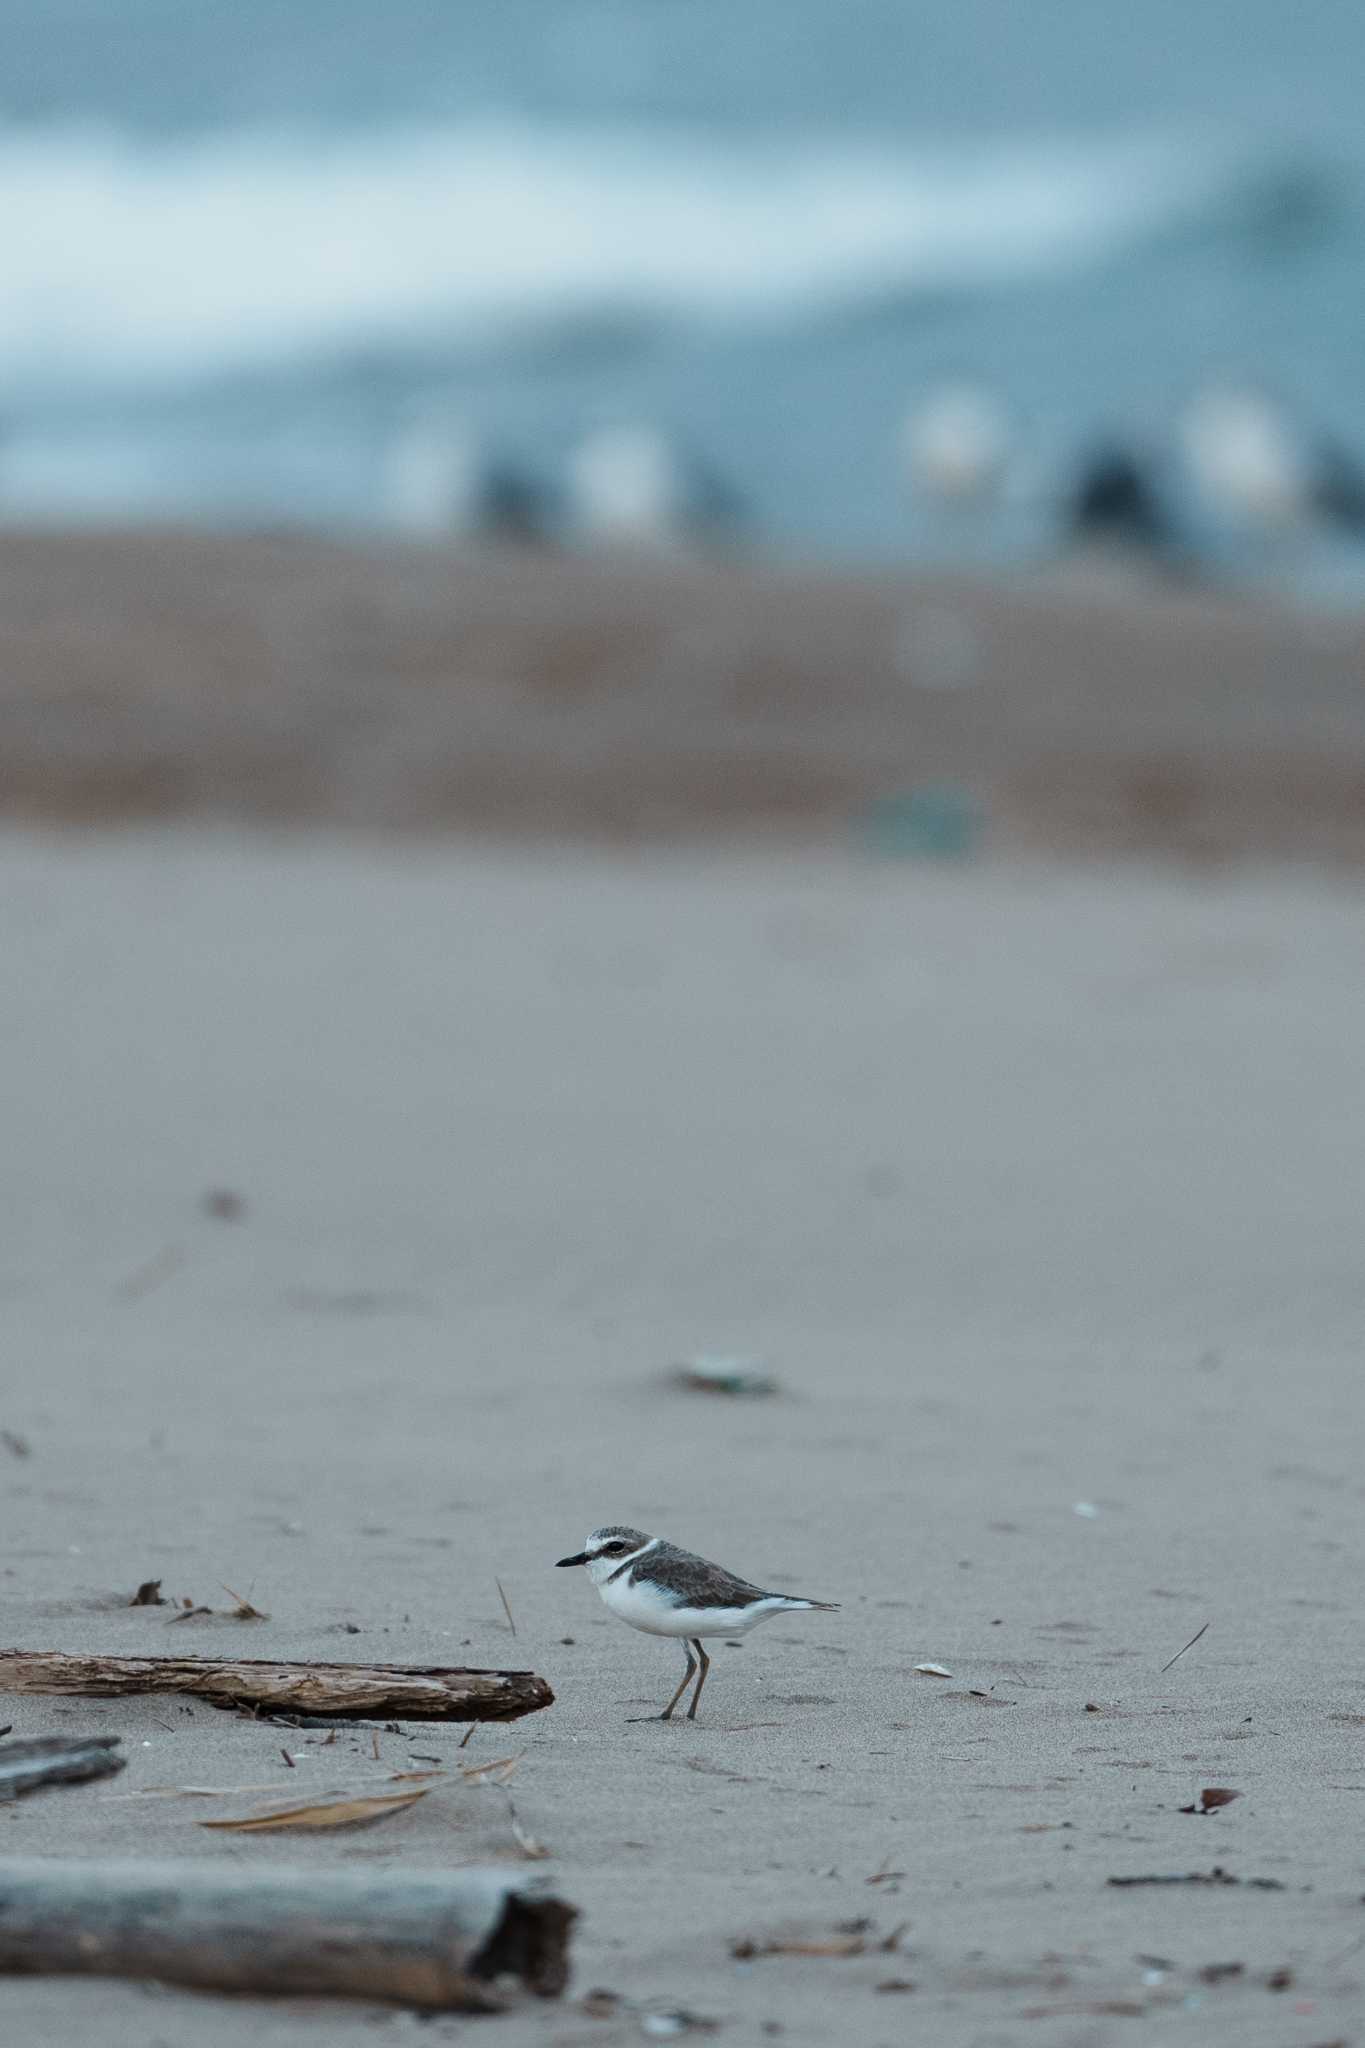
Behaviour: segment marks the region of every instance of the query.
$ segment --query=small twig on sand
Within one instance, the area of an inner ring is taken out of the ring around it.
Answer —
[[[169,1279],[185,1263],[185,1253],[179,1246],[168,1245],[119,1283],[114,1292],[124,1299],[133,1300],[142,1298]]]
[[[516,1626],[501,1581],[495,1577],[495,1582],[508,1622],[510,1631],[515,1639],[517,1633]]]
[[[1191,1648],[1201,1639],[1212,1622],[1207,1620],[1191,1639],[1161,1669],[1161,1676],[1170,1669]]]

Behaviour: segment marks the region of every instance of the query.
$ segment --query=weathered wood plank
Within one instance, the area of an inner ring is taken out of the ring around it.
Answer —
[[[0,1692],[108,1697],[161,1692],[184,1692],[218,1703],[254,1707],[264,1712],[328,1716],[461,1721],[514,1719],[552,1704],[554,1695],[546,1680],[527,1670],[493,1670],[397,1665],[358,1665],[229,1658],[77,1655],[54,1651],[31,1652],[13,1649],[0,1651]]]
[[[331,1872],[276,1866],[260,1871],[203,1862],[86,1862],[20,1858],[0,1861],[0,1973],[132,1977],[236,1993],[354,1996],[432,2009],[496,2010],[504,2002],[497,1981],[506,1978],[544,1998],[558,1996],[567,1980],[567,1947],[574,1909],[509,1868],[438,1871]]]

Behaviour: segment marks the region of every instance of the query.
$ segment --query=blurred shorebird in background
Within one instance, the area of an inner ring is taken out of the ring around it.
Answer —
[[[734,547],[742,536],[746,516],[742,497],[700,457],[653,424],[603,426],[584,437],[570,455],[567,467],[568,514],[572,535],[585,544],[661,553]]]
[[[511,542],[539,546],[553,540],[556,517],[555,497],[548,485],[485,447],[460,410],[437,405],[413,410],[385,453],[380,486],[380,511],[387,527],[415,539]]]

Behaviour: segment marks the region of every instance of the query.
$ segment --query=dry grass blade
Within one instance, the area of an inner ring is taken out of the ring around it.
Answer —
[[[550,1856],[551,1851],[528,1831],[520,1821],[510,1790],[506,1790],[509,1824],[514,1838],[523,1855],[529,1860],[542,1860]]]
[[[255,1620],[262,1621],[269,1620],[269,1615],[259,1610],[246,1598],[224,1583],[220,1582],[224,1590],[237,1605],[230,1618],[241,1621]]]
[[[746,1939],[732,1944],[731,1953],[736,1959],[747,1960],[765,1956],[785,1955],[830,1958],[861,1957],[866,1951],[866,1941],[862,1935],[850,1933],[821,1939],[777,1938],[758,1942]]]
[[[410,1807],[427,1795],[429,1787],[423,1786],[395,1793],[380,1794],[292,1806],[266,1814],[232,1819],[199,1821],[201,1827],[220,1831],[257,1832],[294,1828],[320,1829],[369,1824]]]
[[[517,1632],[516,1627],[501,1580],[495,1577],[495,1582],[507,1619],[511,1634],[515,1639]]]
[[[1162,1667],[1159,1675],[1163,1675],[1201,1639],[1211,1624],[1211,1621],[1206,1621],[1193,1637]]]
[[[279,1780],[273,1780],[227,1786],[196,1785],[172,1786],[146,1786],[129,1793],[106,1795],[111,1800],[130,1800],[150,1798],[238,1798],[257,1794],[280,1793]],[[348,1784],[323,1787],[322,1796],[328,1800],[354,1797],[369,1786],[395,1784],[430,1784],[449,1775],[442,1768],[424,1771],[369,1773]]]
[[[485,1779],[491,1782],[506,1783],[514,1773],[520,1761],[519,1756],[510,1756],[492,1760],[479,1765],[460,1767],[462,1778],[471,1782]]]

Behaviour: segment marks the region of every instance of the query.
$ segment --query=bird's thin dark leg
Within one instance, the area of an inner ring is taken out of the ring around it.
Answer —
[[[687,1717],[695,1720],[699,1700],[710,1666],[710,1660],[704,1650],[700,1639],[693,1639],[689,1648],[695,1648],[699,1662],[699,1674],[694,1692],[689,1705]]]
[[[697,1668],[692,1656],[692,1647],[689,1642],[684,1648],[687,1659],[687,1668],[683,1679],[659,1718],[666,1721],[671,1717],[678,1702],[691,1680]]]

